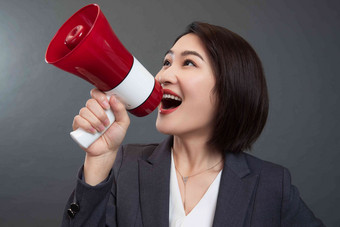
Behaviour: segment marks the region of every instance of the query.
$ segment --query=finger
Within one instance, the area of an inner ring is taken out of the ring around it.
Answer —
[[[111,96],[110,100],[109,101],[111,108],[114,113],[115,117],[115,122],[117,122],[121,126],[126,129],[127,129],[130,123],[130,119],[124,105],[114,96]]]
[[[100,89],[95,88],[93,89],[92,89],[90,93],[91,93],[92,98],[93,98],[105,109],[109,109],[110,107],[106,94],[99,90]]]
[[[105,130],[105,126],[102,123],[88,108],[85,107],[80,110],[79,115],[90,123],[92,127],[96,129],[97,131],[101,132]]]
[[[94,114],[96,118],[98,118],[105,127],[109,126],[110,125],[110,121],[106,113],[102,107],[98,102],[97,100],[93,99],[89,99],[86,104],[86,107]]]
[[[72,126],[73,130],[75,130],[79,128],[81,128],[86,131],[90,133],[94,134],[98,131],[94,128],[93,128],[91,124],[86,120],[79,115],[77,115],[76,117],[75,115]]]

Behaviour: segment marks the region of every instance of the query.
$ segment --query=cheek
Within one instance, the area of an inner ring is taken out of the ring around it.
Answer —
[[[191,87],[190,85],[190,90],[191,90],[190,94],[192,94],[191,100],[193,100],[193,101],[190,105],[190,109],[194,110],[197,114],[204,115],[205,118],[212,118],[214,115],[216,108],[217,102],[218,104],[217,99],[214,89],[215,84],[213,79],[211,80],[204,80],[203,82],[197,83],[193,83]]]
[[[205,78],[204,80],[202,79],[196,78],[191,80],[188,84],[190,84],[187,89],[188,89],[188,93],[192,94],[192,98],[197,100],[195,101],[198,102],[202,102],[215,104],[215,96],[213,90],[215,85],[214,78],[208,77],[210,79]]]
[[[215,99],[210,89],[206,91],[198,92],[196,94],[194,98],[193,96],[192,102],[188,103],[188,105],[185,110],[185,117],[186,121],[190,122],[193,121],[198,123],[199,124],[209,124],[213,119],[215,115],[216,106],[215,105]]]

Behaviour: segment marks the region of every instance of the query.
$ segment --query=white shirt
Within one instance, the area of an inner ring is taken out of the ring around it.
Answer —
[[[212,226],[214,218],[218,194],[220,181],[222,170],[219,173],[204,195],[195,207],[191,211],[186,217],[185,213],[182,200],[179,188],[173,156],[173,152],[171,150],[171,164],[170,187],[170,191],[169,214],[169,223],[170,227],[190,227],[194,226],[201,227],[205,227]]]

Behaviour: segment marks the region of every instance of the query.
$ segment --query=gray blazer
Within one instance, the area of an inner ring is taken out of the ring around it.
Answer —
[[[62,226],[117,226],[130,227],[134,226],[163,227],[169,226],[169,206],[170,184],[171,148],[173,139],[170,137],[159,144],[137,145],[126,145],[119,150],[115,163],[108,179],[94,187],[87,185],[82,179],[82,168],[80,171],[76,186],[66,206]],[[291,184],[290,172],[285,168],[275,164],[261,160],[246,153],[235,154],[227,153],[222,174],[213,225],[214,227],[225,226],[231,227],[246,226],[262,227],[291,226],[307,227],[324,226],[307,207],[300,197],[297,188]]]

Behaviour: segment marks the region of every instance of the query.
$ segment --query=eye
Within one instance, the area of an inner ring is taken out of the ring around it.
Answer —
[[[191,60],[185,60],[183,64],[185,66],[192,66],[196,67],[196,64]]]
[[[167,59],[166,58],[163,62],[163,66],[170,66],[171,64],[169,60]]]

